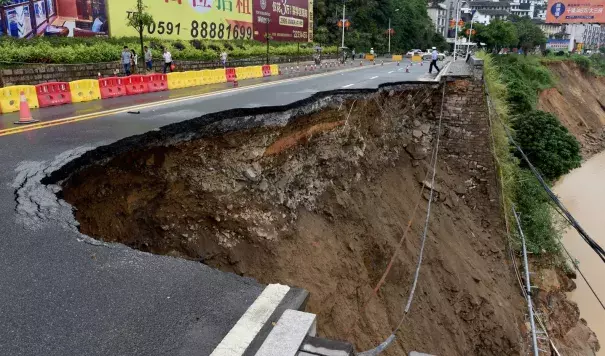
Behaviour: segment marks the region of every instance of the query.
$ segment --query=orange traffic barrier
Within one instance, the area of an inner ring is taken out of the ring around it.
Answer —
[[[118,97],[126,95],[126,89],[124,83],[124,79],[119,77],[109,77],[105,78],[98,78],[101,97],[103,99]]]
[[[236,69],[234,68],[226,68],[225,70],[226,78],[227,82],[233,82],[235,78],[236,74]]]
[[[18,124],[28,124],[38,122],[38,120],[34,120],[31,115],[30,109],[24,92],[22,91],[20,94],[20,116],[19,121],[13,123]]]
[[[35,86],[40,108],[46,107],[66,104],[71,103],[71,94],[70,90],[69,83],[63,82],[50,82],[46,83],[39,84]]]
[[[263,65],[262,67],[262,71],[263,77],[267,77],[271,76],[271,69],[269,65]]]
[[[233,87],[238,87],[238,84],[237,75],[234,75],[233,82]]]

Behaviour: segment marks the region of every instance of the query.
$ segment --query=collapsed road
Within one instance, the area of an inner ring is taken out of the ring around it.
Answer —
[[[91,236],[80,234],[76,228],[81,224],[74,218],[93,210],[70,199],[58,184],[78,172],[86,175],[90,166],[119,164],[121,155],[129,155],[133,149],[149,149],[192,142],[191,150],[222,149],[222,145],[198,140],[232,131],[253,130],[263,126],[281,126],[290,121],[313,133],[295,142],[308,142],[311,136],[325,137],[313,127],[331,122],[344,112],[336,107],[352,108],[356,99],[370,117],[384,117],[381,109],[396,92],[396,98],[423,98],[422,90],[434,90],[434,83],[421,90],[412,83],[383,87],[376,106],[372,106],[374,90],[350,92],[327,92],[299,102],[320,89],[338,89],[350,84],[343,72],[325,76],[183,102],[143,110],[136,116],[120,113],[96,119],[3,137],[0,141],[2,159],[6,168],[1,175],[3,204],[0,210],[5,222],[0,228],[4,246],[0,254],[4,262],[2,302],[6,312],[0,323],[3,335],[0,350],[4,354],[18,355],[49,354],[119,355],[210,354],[265,287],[247,276],[265,283],[299,283],[278,274],[264,276],[260,273],[242,269],[227,256],[212,260],[211,256],[190,253],[191,248],[164,248],[153,246],[153,235],[145,245],[128,242],[128,233],[113,238],[83,224],[82,229]],[[488,281],[488,290],[449,295],[469,317],[479,310],[483,322],[467,330],[451,319],[444,319],[462,332],[468,340],[459,346],[459,352],[487,347],[495,353],[513,348],[515,320],[493,306],[487,299],[498,294],[497,303],[512,305],[515,298]],[[433,101],[414,103],[401,99],[401,103],[420,105],[418,120],[409,117],[398,135],[409,134],[418,141],[430,143],[431,129],[424,126],[431,120]],[[370,89],[394,79],[386,66],[359,70],[353,76],[356,87]],[[404,170],[419,166],[427,155],[424,148],[412,149],[396,148],[397,156],[386,157],[384,163]],[[346,313],[319,311],[324,333],[334,338],[347,338],[342,329],[329,326],[342,324]],[[489,221],[480,218],[478,224],[459,226],[453,225],[445,231],[464,231],[467,236],[478,233],[481,239],[489,239]],[[370,248],[374,250],[367,262],[371,265],[383,263],[387,241]],[[385,332],[379,326],[358,343],[361,348],[373,343]],[[107,169],[96,174],[102,183],[122,184]],[[474,196],[470,192],[454,196],[444,190],[440,197],[452,207],[461,196]],[[203,116],[227,108],[279,105],[290,106],[238,110]],[[497,247],[491,246],[489,270],[501,263]],[[393,150],[404,138],[395,134],[382,149]],[[483,339],[478,344],[471,340],[486,330],[495,332],[495,338]],[[148,153],[142,152],[150,167],[161,166],[163,152],[148,162]],[[141,252],[113,242],[118,241],[141,250],[181,257],[175,258]],[[245,133],[230,144],[243,147],[250,137]],[[324,109],[333,110],[329,116],[312,119],[307,118]],[[284,135],[278,132],[255,133],[257,139]],[[62,194],[79,209],[74,216],[71,205],[56,197]],[[216,162],[205,166],[223,169],[220,155],[213,158]],[[463,181],[451,186],[444,181],[451,191],[462,191]],[[474,284],[490,276],[467,275]],[[216,271],[198,261],[244,276]],[[361,149],[359,137],[354,137],[353,153]],[[434,308],[445,300],[436,300],[423,307]],[[395,129],[396,125],[385,121],[384,129]],[[470,179],[474,188],[486,182]],[[439,259],[434,263],[446,264],[459,262]],[[109,184],[109,193],[123,192]],[[381,180],[380,165],[372,170]],[[315,206],[302,204],[300,208],[312,211]],[[354,174],[346,179],[358,180],[365,177]],[[283,170],[283,161],[271,169]],[[101,209],[110,216],[111,205]],[[361,119],[357,111],[350,123]],[[486,327],[484,318],[496,320]],[[379,149],[373,153],[378,159],[383,153]],[[444,335],[432,334],[434,342]],[[160,128],[164,123],[183,122]],[[332,206],[328,215],[338,215]],[[484,246],[472,253],[481,254]],[[287,209],[299,208],[285,203]],[[223,241],[222,249],[231,242]],[[364,282],[373,282],[375,275]]]

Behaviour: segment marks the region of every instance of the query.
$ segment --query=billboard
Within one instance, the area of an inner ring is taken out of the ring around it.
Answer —
[[[154,23],[146,27],[146,34],[154,37],[177,40],[209,39],[214,40],[253,39],[252,14],[252,0],[157,0],[153,2],[146,1],[147,10],[153,17]],[[137,36],[136,31],[126,25],[126,20],[136,7],[136,0],[107,0],[110,23],[109,28],[111,36]]]
[[[581,23],[605,23],[605,0],[549,0],[546,13],[546,23],[568,24]]]
[[[18,38],[30,38],[36,36],[79,37],[87,37],[107,35],[108,27],[105,0],[11,0],[0,7],[0,17],[4,21],[0,21],[0,34]]]
[[[265,41],[267,33],[272,41],[309,42],[313,41],[313,0],[253,0],[253,9],[254,39],[258,41]]]

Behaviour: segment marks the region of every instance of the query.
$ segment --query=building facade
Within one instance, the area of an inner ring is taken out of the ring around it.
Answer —
[[[447,9],[446,5],[437,3],[429,3],[427,10],[428,14],[431,19],[437,33],[441,34],[445,37],[447,33],[448,22],[447,15]]]

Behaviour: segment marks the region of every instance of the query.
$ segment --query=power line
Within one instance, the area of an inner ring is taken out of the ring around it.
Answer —
[[[605,261],[605,250],[595,241],[587,233],[578,223],[548,186],[540,174],[530,161],[522,149],[514,140],[507,126],[500,120],[502,124],[510,142],[514,145],[521,155],[523,159],[528,165],[531,171],[551,199],[557,206],[564,217],[578,232],[584,240],[597,254],[604,263]]]
[[[515,210],[514,206],[512,206],[512,211],[515,218],[519,233],[521,237],[522,243],[522,247],[524,267],[525,272],[526,292],[526,299],[528,306],[532,338],[532,342],[534,354],[534,356],[539,356],[539,348],[538,348],[536,332],[534,316],[533,306],[531,298],[531,283],[529,275],[529,271],[525,238],[517,212]]]

